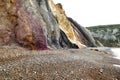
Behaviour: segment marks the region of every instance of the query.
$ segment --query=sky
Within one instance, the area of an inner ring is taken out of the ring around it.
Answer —
[[[85,27],[92,26],[100,25],[113,24],[120,24],[120,0],[52,0],[56,3],[60,3],[62,4],[65,11],[68,17],[71,17],[75,20],[80,24]]]

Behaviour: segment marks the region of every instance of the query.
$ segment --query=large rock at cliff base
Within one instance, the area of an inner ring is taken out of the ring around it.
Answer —
[[[80,49],[74,50],[76,49],[66,50],[55,50],[37,51],[29,51],[25,49],[18,47],[14,46],[8,47],[10,46],[2,46],[4,47],[0,47],[0,80],[65,80],[63,79],[68,80],[120,80],[120,60],[115,59],[112,53],[109,52],[107,53],[103,51],[95,51],[88,49]]]

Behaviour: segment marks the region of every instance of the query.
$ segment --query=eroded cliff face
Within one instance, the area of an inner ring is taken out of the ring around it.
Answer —
[[[41,50],[48,49],[67,48],[80,48],[90,46],[92,46],[90,45],[95,43],[87,44],[89,43],[89,39],[84,36],[89,34],[84,34],[86,35],[82,34],[87,31],[83,30],[81,30],[77,29],[75,25],[69,21],[63,9],[61,4],[54,4],[52,0],[0,0],[0,22],[1,20],[0,27],[0,44],[3,45],[7,45],[12,43],[15,44],[21,44],[19,45],[30,49],[36,49]]]
[[[46,35],[47,31],[45,22],[44,22],[42,17],[40,13],[39,7],[36,1],[34,0],[35,1],[31,0],[25,0],[27,1],[21,0],[17,0],[18,8],[18,24],[17,28],[19,29],[16,29],[17,39],[18,39],[17,41],[22,44],[29,46],[29,45],[33,47],[30,48],[46,49],[48,48],[47,43],[47,37]]]
[[[53,14],[57,20],[59,25],[59,28],[65,33],[67,37],[72,43],[76,44],[79,48],[83,47],[87,47],[86,46],[82,44],[81,38],[77,31],[74,29],[73,28],[67,18],[65,12],[62,8],[62,5],[60,3],[55,5],[52,0],[49,0],[50,7],[52,12],[53,12]]]
[[[50,47],[55,48],[60,48],[59,40],[60,36],[60,30],[57,22],[53,15],[53,13],[52,13],[50,8],[49,5],[48,0],[37,0],[38,3],[40,7],[39,11],[40,9],[40,13],[43,19],[46,24],[47,34],[46,32],[47,38],[47,42]]]
[[[16,4],[15,0],[0,0],[0,45],[2,45],[14,42],[15,37],[14,30],[16,23],[16,17],[17,19],[16,12]]]

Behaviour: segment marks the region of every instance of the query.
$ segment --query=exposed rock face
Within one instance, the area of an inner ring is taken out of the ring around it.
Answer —
[[[88,30],[84,27],[81,26],[75,21],[71,18],[68,17],[68,19],[71,23],[72,27],[77,31],[82,39],[82,43],[88,46],[93,47],[97,47],[97,46],[93,37],[92,36],[92,35],[89,30]]]
[[[67,18],[65,14],[65,12],[62,8],[62,5],[61,4],[57,4],[55,5],[52,0],[49,0],[50,7],[53,13],[53,14],[57,20],[59,25],[59,28],[65,33],[67,37],[72,43],[76,44],[79,48],[84,47],[86,46],[81,43],[81,41],[82,43],[81,38],[77,31],[73,29],[73,28]]]
[[[40,8],[39,11],[40,9],[41,17],[42,15],[44,22],[45,20],[46,25],[47,33],[46,32],[47,36],[48,44],[51,46],[49,47],[56,48],[60,48],[59,40],[60,36],[60,30],[58,26],[58,24],[56,20],[53,15],[49,6],[48,0],[37,0],[39,4]]]
[[[0,45],[2,45],[14,42],[15,36],[14,32],[14,28],[16,24],[16,4],[15,0],[0,0]]]
[[[87,34],[84,35],[85,30],[79,30],[78,27],[76,28],[75,29],[76,25],[73,25],[73,23],[69,21],[65,14],[64,10],[62,8],[61,4],[54,4],[52,0],[11,0],[1,0],[0,6],[0,22],[1,20],[0,27],[0,34],[3,34],[1,35],[0,36],[0,44],[7,44],[5,45],[12,43],[16,44],[18,43],[24,47],[26,47],[30,49],[38,49],[45,50],[43,49],[67,48],[78,48],[90,46],[94,44],[94,42],[88,45],[89,41],[87,37],[86,39],[85,35],[89,35]],[[84,32],[81,32],[82,31]]]

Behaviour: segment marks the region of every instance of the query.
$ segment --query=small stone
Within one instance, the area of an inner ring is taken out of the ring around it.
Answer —
[[[100,72],[103,73],[103,69],[101,67]]]
[[[72,74],[75,72],[71,71],[71,75]]]

